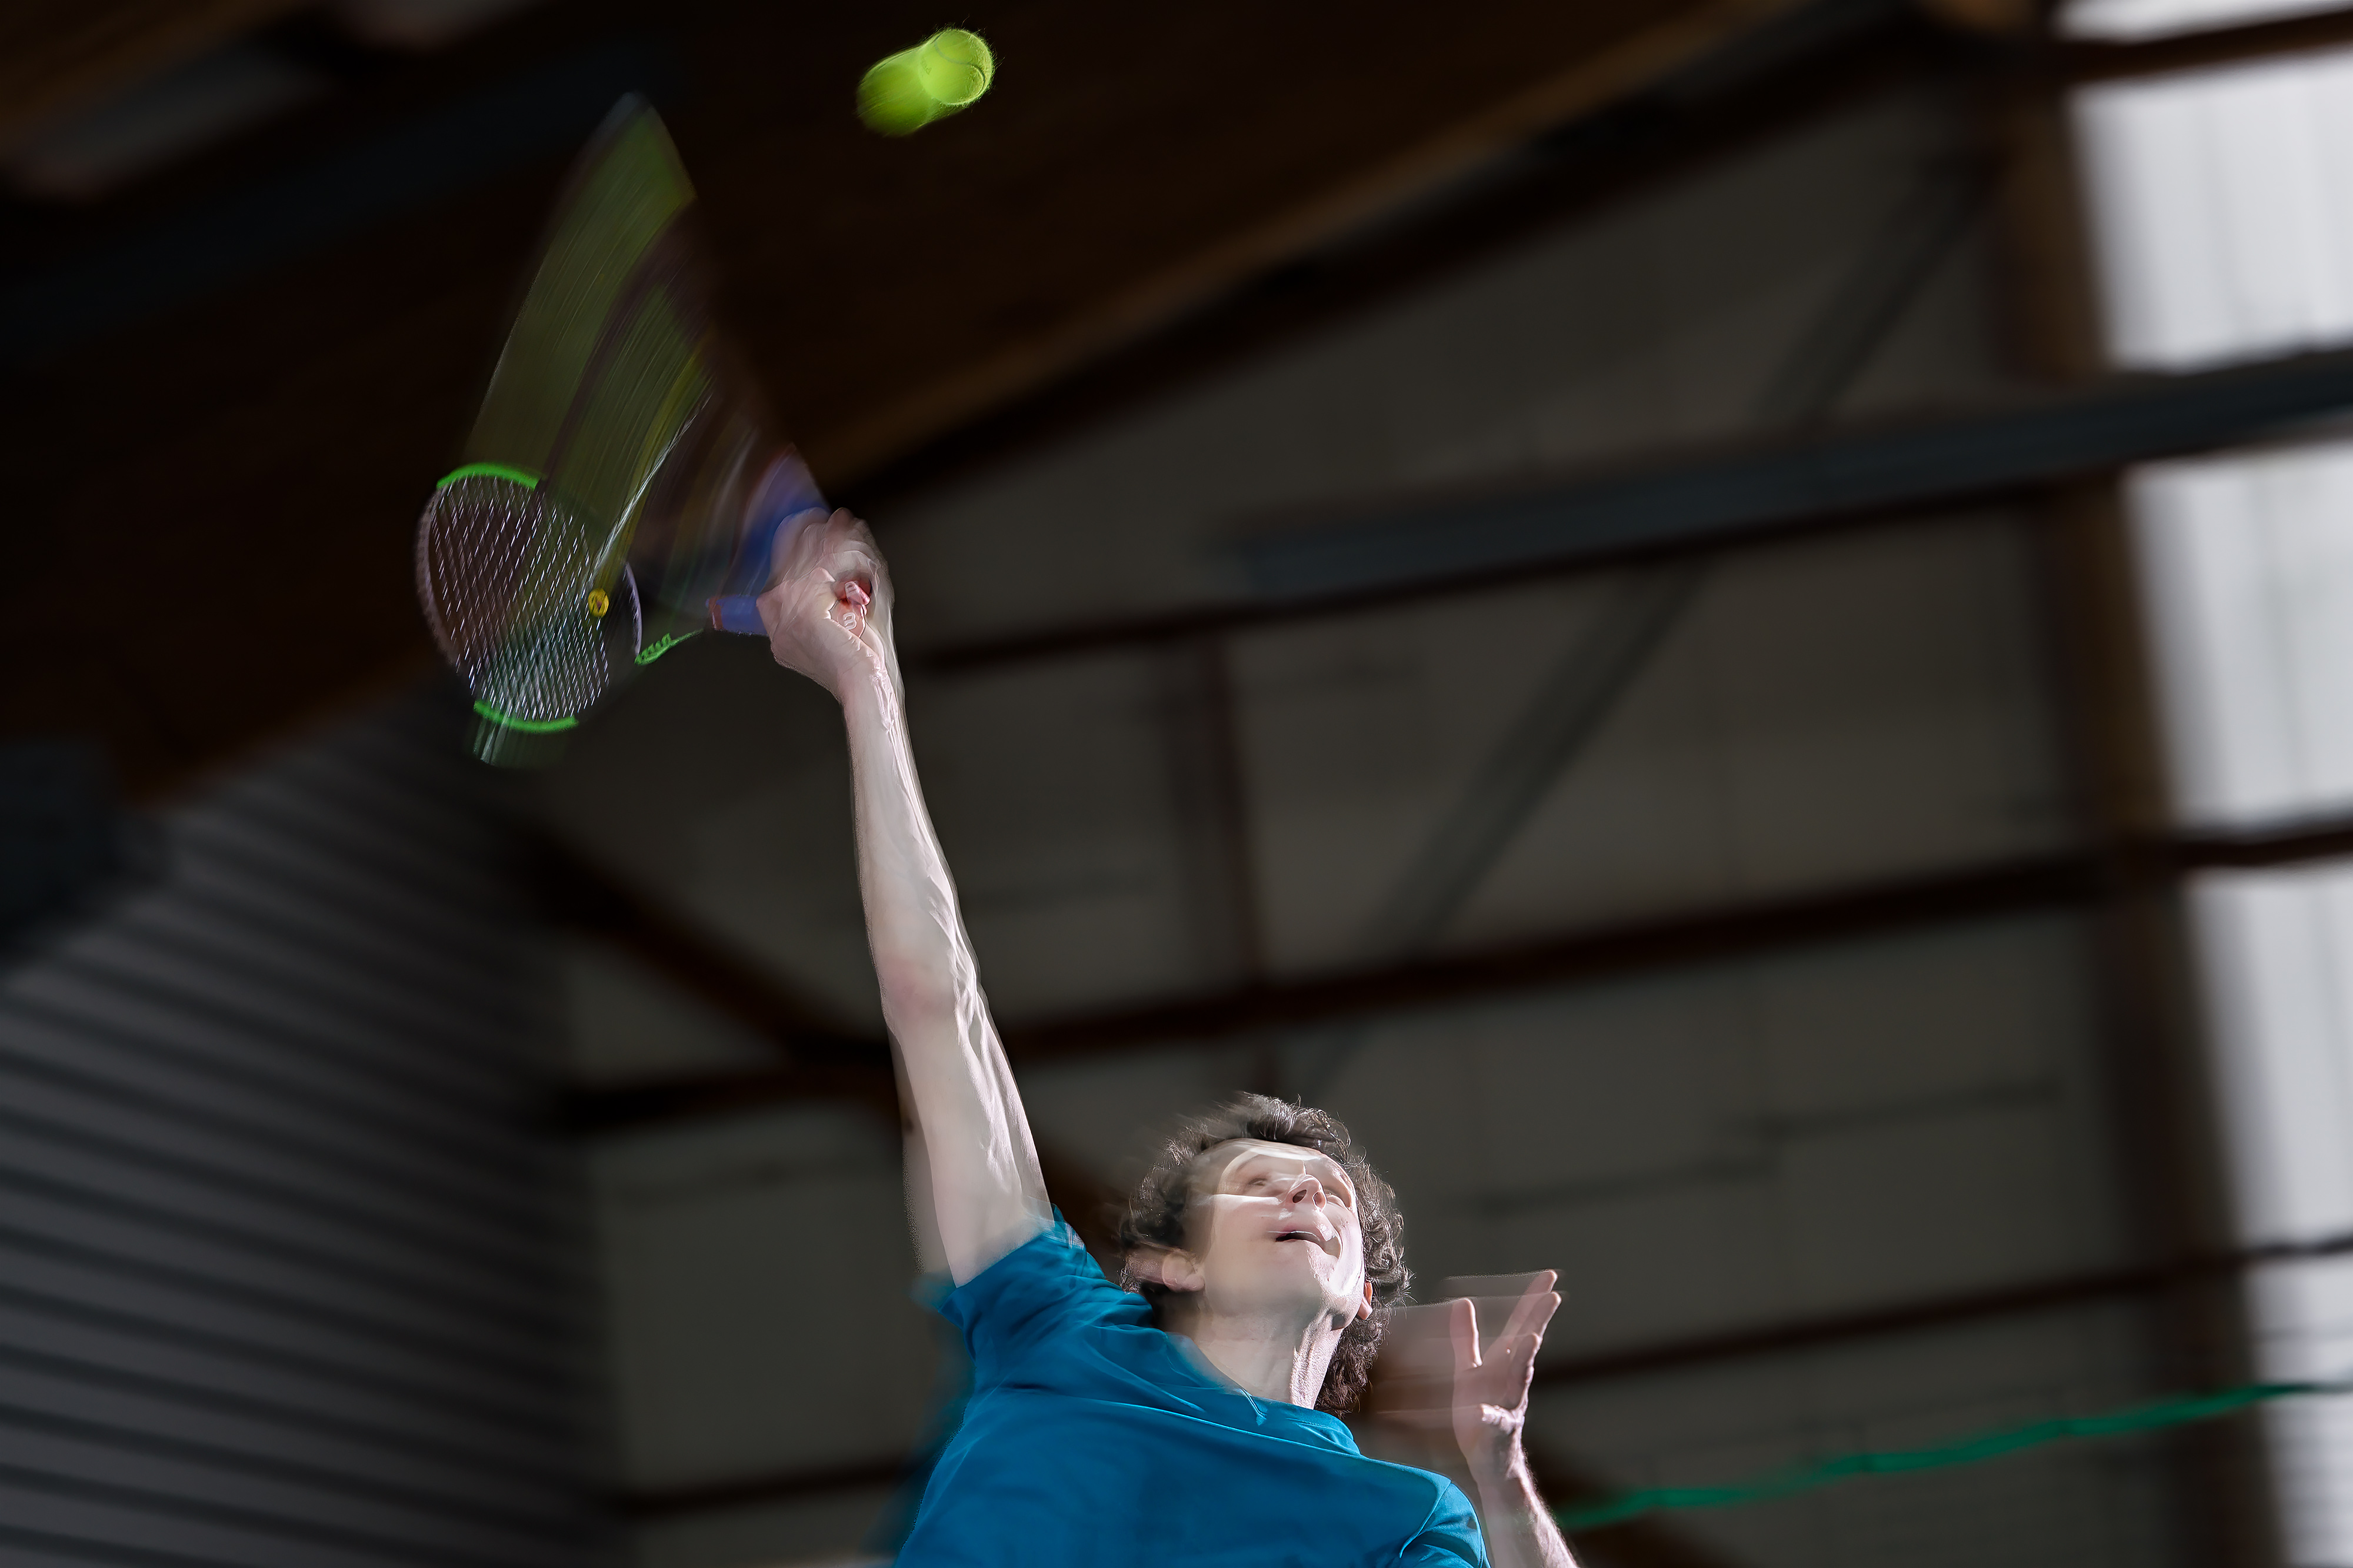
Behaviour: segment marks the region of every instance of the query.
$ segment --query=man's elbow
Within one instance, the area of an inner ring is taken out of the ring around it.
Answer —
[[[965,1005],[959,986],[913,966],[904,967],[878,963],[877,971],[885,1023],[903,1046],[918,1039],[955,1034]]]

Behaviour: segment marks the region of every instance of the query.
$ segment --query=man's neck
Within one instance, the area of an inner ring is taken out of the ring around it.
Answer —
[[[1303,1322],[1293,1317],[1219,1315],[1197,1310],[1170,1316],[1169,1330],[1188,1341],[1204,1362],[1246,1392],[1260,1399],[1313,1408],[1342,1333],[1324,1312]]]

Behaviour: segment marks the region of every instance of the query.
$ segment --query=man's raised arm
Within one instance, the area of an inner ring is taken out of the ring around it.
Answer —
[[[910,1148],[928,1163],[931,1215],[951,1276],[961,1285],[1046,1228],[1050,1213],[1026,1116],[986,1004],[953,883],[921,794],[906,730],[902,689],[892,633],[892,591],[879,552],[864,524],[838,510],[824,524],[803,527],[791,547],[784,578],[758,602],[776,658],[829,690],[843,706],[852,765],[860,883],[883,1012],[918,1127]]]

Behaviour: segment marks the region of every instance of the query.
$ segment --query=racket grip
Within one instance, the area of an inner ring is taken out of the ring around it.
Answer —
[[[755,595],[728,595],[712,597],[707,602],[712,627],[717,630],[766,637],[766,629],[758,612]]]

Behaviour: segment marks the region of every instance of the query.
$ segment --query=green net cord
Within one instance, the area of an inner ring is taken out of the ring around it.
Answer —
[[[1555,1518],[1566,1531],[1593,1531],[1657,1511],[1725,1508],[1778,1499],[1855,1477],[1910,1473],[1978,1463],[2066,1439],[2103,1437],[2159,1429],[2217,1418],[2261,1403],[2289,1397],[2353,1392],[2353,1378],[2325,1382],[2250,1384],[2211,1394],[2176,1396],[2099,1415],[2049,1419],[1971,1436],[1933,1447],[1849,1454],[1790,1467],[1743,1481],[1717,1487],[1649,1488],[1556,1510]]]

